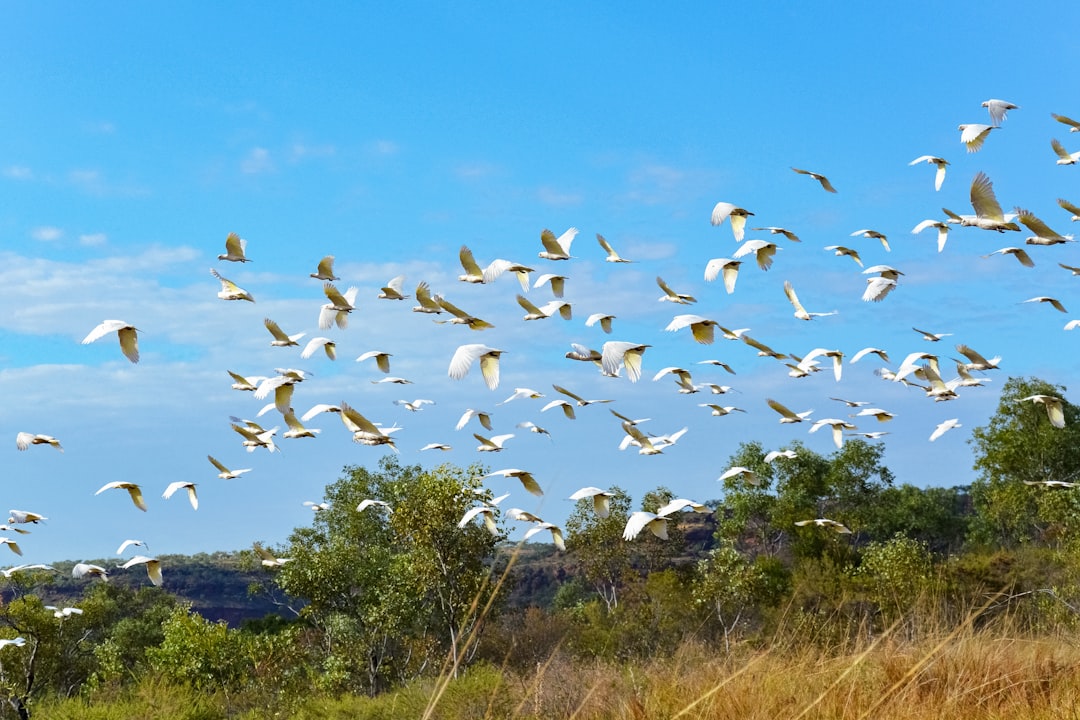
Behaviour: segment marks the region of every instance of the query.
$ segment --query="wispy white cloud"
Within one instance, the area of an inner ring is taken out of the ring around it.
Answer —
[[[109,181],[103,172],[94,168],[77,168],[68,171],[66,177],[69,183],[85,193],[101,197],[108,196],[131,197],[148,195],[149,191],[144,187],[134,184],[116,183]]]
[[[476,162],[464,163],[456,167],[454,171],[457,177],[464,180],[473,180],[489,178],[502,173],[502,168],[494,164],[481,161]]]
[[[371,151],[378,155],[387,156],[395,155],[400,152],[400,148],[399,144],[391,140],[385,139],[381,139],[371,143],[370,147]]]
[[[15,165],[14,165],[3,168],[3,176],[15,180],[30,180],[34,178],[34,174],[30,167]]]
[[[116,132],[116,127],[114,123],[109,121],[102,121],[98,122],[92,122],[85,125],[86,131],[95,134],[112,134]]]
[[[79,244],[91,247],[104,245],[107,241],[107,234],[99,232],[95,233],[79,234]]]
[[[314,145],[298,142],[293,144],[289,149],[289,158],[291,162],[297,162],[308,159],[332,157],[337,154],[337,147],[331,144]]]
[[[678,202],[697,196],[701,192],[701,188],[716,184],[712,173],[699,170],[681,168],[668,164],[653,162],[645,162],[631,168],[626,175],[626,189],[622,196],[629,201],[650,206]]]
[[[30,235],[36,240],[44,242],[50,242],[58,240],[64,235],[63,229],[53,226],[39,226],[32,229]]]
[[[241,171],[245,174],[261,174],[273,172],[275,168],[268,149],[261,147],[256,147],[251,149],[241,162],[240,167]]]
[[[566,207],[579,205],[583,202],[583,198],[581,194],[556,189],[549,186],[541,186],[536,192],[537,200],[547,205],[558,207]]]

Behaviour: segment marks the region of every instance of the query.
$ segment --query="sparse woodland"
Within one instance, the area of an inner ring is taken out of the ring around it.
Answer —
[[[0,647],[0,717],[89,718],[550,718],[1005,717],[1072,718],[1080,707],[1080,586],[1080,497],[1072,484],[1080,475],[1080,409],[1066,402],[1064,428],[1053,427],[1043,407],[1019,400],[1037,393],[1063,397],[1064,389],[1027,377],[1007,380],[995,415],[972,435],[979,479],[970,487],[949,487],[947,477],[926,488],[895,484],[876,443],[853,439],[828,457],[793,443],[794,456],[765,460],[761,444],[745,443],[728,463],[754,472],[759,485],[733,475],[703,512],[670,516],[665,540],[647,531],[625,541],[626,520],[639,509],[652,512],[674,498],[663,486],[636,500],[597,477],[611,494],[608,517],[599,517],[589,499],[581,499],[563,531],[566,547],[508,544],[499,524],[508,509],[491,504],[495,533],[477,519],[460,526],[465,512],[493,499],[481,483],[485,468],[402,466],[389,455],[375,468],[351,467],[325,489],[326,508],[292,533],[286,546],[244,553],[237,571],[251,579],[250,598],[277,611],[241,625],[210,621],[168,589],[98,580],[73,586],[46,569],[15,572],[6,581],[2,636],[25,641]],[[79,614],[48,603],[74,587],[64,602]],[[795,522],[829,518],[834,525]]]

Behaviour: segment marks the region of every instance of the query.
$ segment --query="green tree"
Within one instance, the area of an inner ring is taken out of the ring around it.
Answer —
[[[786,589],[786,583],[776,583],[777,576],[769,570],[775,570],[775,560],[767,556],[758,557],[758,562],[751,561],[729,544],[725,543],[711,550],[706,557],[697,562],[692,587],[692,597],[695,604],[703,608],[716,619],[721,629],[726,650],[730,651],[731,642],[740,627],[748,625],[753,617],[764,607],[774,605]]]
[[[315,627],[323,656],[323,679],[330,689],[355,689],[372,693],[426,670],[449,656],[453,672],[472,647],[492,598],[489,571],[498,537],[477,523],[456,527],[466,511],[491,494],[480,487],[481,468],[463,469],[445,465],[427,471],[418,466],[403,466],[389,455],[380,462],[377,473],[360,467],[347,467],[345,476],[325,489],[329,508],[317,514],[312,525],[295,529],[285,554],[293,559],[276,571],[276,581],[287,595],[308,600],[301,617]],[[390,511],[376,506],[359,513],[356,508],[364,498],[388,502]]]
[[[606,518],[599,517],[594,512],[592,500],[587,498],[578,501],[566,524],[568,550],[581,564],[582,573],[588,583],[601,597],[609,614],[618,606],[620,590],[625,586],[632,568],[630,547],[623,541],[622,536],[630,514],[631,500],[628,494],[616,485],[608,490],[613,494],[609,500],[610,512]]]
[[[933,576],[933,567],[930,552],[924,542],[897,533],[893,538],[883,542],[875,541],[868,544],[862,551],[861,563],[855,575],[867,581],[870,598],[880,608],[886,625],[896,620],[906,619],[909,632],[915,628],[913,612],[917,603],[929,589]]]
[[[970,489],[975,513],[971,527],[971,536],[976,542],[1010,548],[1031,540],[1051,541],[1071,535],[1080,529],[1080,493],[1073,490],[1047,492],[1053,488],[1024,485],[1049,481],[1075,482],[1080,476],[1080,408],[1063,399],[1065,426],[1057,429],[1050,423],[1044,406],[1022,399],[1034,395],[1049,395],[1064,399],[1065,388],[1035,378],[1009,378],[1003,388],[997,409],[987,425],[975,428],[970,441],[975,451],[975,468],[980,474]]]

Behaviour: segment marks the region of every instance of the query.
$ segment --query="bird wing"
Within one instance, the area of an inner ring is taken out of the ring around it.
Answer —
[[[237,233],[232,232],[227,235],[225,246],[227,255],[244,258],[246,247],[246,240],[242,239]]]
[[[326,277],[328,279],[335,279],[333,276],[333,264],[335,259],[333,255],[327,255],[318,263],[317,270],[317,275]]]
[[[465,344],[457,348],[451,360],[448,371],[449,377],[460,380],[467,374],[470,367],[475,360],[490,349],[486,345],[480,344]]]
[[[1020,208],[1015,208],[1017,219],[1037,236],[1040,237],[1050,238],[1059,237],[1059,234],[1051,229],[1039,218],[1027,210]]]
[[[785,406],[778,402],[772,399],[767,399],[768,406],[780,414],[784,417],[793,419],[798,417],[797,415]]]
[[[993,191],[992,183],[986,174],[980,171],[973,180],[970,192],[970,201],[978,217],[1004,222],[1003,212]]]
[[[499,386],[500,374],[499,355],[494,352],[490,351],[480,355],[480,371],[485,383],[490,390],[494,390]]]
[[[132,483],[125,483],[119,486],[127,490],[130,496],[132,501],[136,507],[143,511],[147,511],[147,507],[141,492],[141,488],[139,485]]]
[[[538,315],[543,316],[547,314],[522,295],[518,294],[516,297],[518,304],[531,315]]]
[[[1064,160],[1071,161],[1072,159],[1067,151],[1061,143],[1056,138],[1051,140],[1051,144],[1052,148],[1059,158]]]
[[[475,259],[471,250],[467,246],[462,245],[459,252],[459,259],[461,264],[467,275],[478,277],[483,277],[483,272]]]
[[[624,540],[633,540],[644,528],[657,519],[656,515],[652,513],[644,511],[637,511],[630,516],[624,529],[623,536]],[[666,534],[666,520],[664,524],[665,536]]]
[[[785,280],[784,289],[786,296],[795,309],[797,314],[806,314],[806,311],[799,301],[797,296],[790,282]]]
[[[105,320],[94,328],[81,342],[81,344],[89,344],[99,339],[107,334],[118,330],[128,325],[124,321],[116,320]]]

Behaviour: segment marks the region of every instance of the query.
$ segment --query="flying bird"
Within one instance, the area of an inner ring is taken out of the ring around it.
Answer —
[[[472,435],[481,443],[476,449],[480,452],[499,452],[503,450],[505,442],[515,436],[512,434],[504,434],[492,436],[491,438],[487,438],[475,433]]]
[[[1036,404],[1042,404],[1045,408],[1050,422],[1053,427],[1061,429],[1065,427],[1064,402],[1061,398],[1043,394],[1036,394],[1018,400],[1017,402],[1032,402]]]
[[[761,485],[761,478],[753,471],[743,466],[734,466],[729,469],[719,476],[718,481],[722,481],[733,478],[737,478],[750,484],[756,486]]]
[[[1035,235],[1026,239],[1027,244],[1043,246],[1061,244],[1073,241],[1073,235],[1062,235],[1049,228],[1047,224],[1026,209],[1015,208],[1016,218]]]
[[[807,312],[800,302],[790,282],[785,279],[784,290],[787,298],[795,309],[794,316],[798,319],[808,321],[816,317],[823,317],[837,314],[837,311],[825,312]]]
[[[194,482],[180,481],[176,481],[169,484],[161,496],[165,499],[170,499],[178,490],[185,489],[190,503],[196,511],[198,508],[198,498],[196,492],[196,485]]]
[[[336,360],[336,342],[326,337],[314,337],[309,340],[300,355],[301,359],[308,359],[321,348],[330,360]]]
[[[968,153],[974,153],[980,150],[991,130],[997,127],[993,125],[977,124],[961,124],[957,127],[961,132],[961,141],[966,147]]]
[[[220,275],[215,269],[211,268],[210,271],[211,275],[218,279],[221,284],[221,289],[216,296],[224,300],[245,300],[254,303],[255,301],[252,295],[247,291],[240,287],[230,280]]]
[[[469,408],[461,416],[456,425],[455,430],[461,430],[474,416],[478,421],[486,430],[491,431],[492,429],[491,417],[489,413]]]
[[[801,527],[812,525],[831,529],[840,534],[851,534],[851,530],[841,523],[827,518],[815,518],[817,519],[803,520],[794,522],[794,525]]]
[[[494,328],[492,324],[468,313],[441,297],[435,297],[439,307],[454,316],[454,318],[446,321],[436,320],[437,323],[445,323],[463,325],[468,326],[470,330],[479,331]]]
[[[144,565],[146,569],[148,577],[155,586],[160,586],[162,582],[161,562],[157,559],[139,555],[132,558],[120,567],[124,569],[128,569],[136,565]]]
[[[722,274],[726,292],[730,294],[734,292],[738,274],[742,261],[735,260],[727,258],[715,258],[708,261],[704,273],[704,279],[708,282],[712,282]]]
[[[877,354],[885,363],[889,362],[889,358],[887,352],[879,348],[871,347],[867,347],[860,350],[853,355],[849,363],[853,364],[864,357],[869,354]]]
[[[679,304],[691,304],[697,301],[692,295],[677,293],[670,288],[660,276],[657,276],[656,281],[658,285],[664,293],[659,299],[659,301],[667,301]]]
[[[85,345],[94,342],[112,332],[117,333],[122,353],[133,363],[139,363],[139,354],[137,338],[138,329],[122,320],[105,320],[91,331],[80,343]]]
[[[933,333],[925,331],[912,327],[912,330],[922,335],[924,340],[932,342],[939,342],[942,338],[953,335],[951,333]]]
[[[467,511],[458,522],[458,528],[464,528],[469,524],[478,516],[480,516],[486,529],[494,536],[498,537],[499,531],[495,519],[495,509],[487,505],[481,505],[472,508]]]
[[[398,452],[391,434],[401,429],[399,427],[383,428],[373,423],[353,408],[343,401],[340,405],[340,416],[344,425],[353,435],[353,442],[368,446],[388,445],[394,452]]]
[[[1007,101],[998,99],[990,99],[981,103],[981,106],[987,108],[994,127],[998,127],[1006,118],[1008,110],[1020,109],[1017,105]]]
[[[592,404],[603,404],[613,402],[611,399],[589,400],[558,385],[553,385],[553,388],[558,392],[572,399],[578,407],[585,407]]]
[[[146,512],[147,508],[141,490],[141,486],[133,482],[121,481],[114,481],[105,484],[95,492],[95,496],[109,489],[122,489],[128,492],[133,503],[140,510]]]
[[[602,346],[601,357],[602,368],[605,374],[617,377],[620,366],[625,367],[628,379],[632,382],[636,382],[640,379],[642,355],[650,345],[623,341],[608,341]]]
[[[284,420],[289,429],[282,436],[287,439],[310,438],[315,438],[322,431],[319,429],[309,429],[302,424],[302,421],[297,418],[292,408],[289,408],[283,415]]]
[[[505,400],[496,404],[503,405],[518,399],[538,399],[544,397],[544,394],[533,389],[519,387],[514,389],[514,393]]]
[[[234,232],[230,232],[227,236],[226,241],[226,252],[217,256],[217,260],[246,263],[251,261],[245,255],[247,241]]]
[[[946,244],[949,231],[949,224],[938,220],[930,219],[925,219],[915,226],[912,231],[913,234],[919,234],[924,230],[932,227],[938,229],[937,239],[938,253],[942,252]]]
[[[270,342],[270,346],[279,347],[298,346],[298,340],[307,334],[304,332],[289,336],[283,331],[277,323],[269,318],[265,318],[263,323],[274,339]]]
[[[336,324],[338,328],[345,329],[348,324],[348,316],[355,308],[356,299],[358,292],[358,288],[354,286],[349,288],[345,293],[341,293],[331,282],[327,281],[324,285],[324,293],[330,302],[321,306],[319,315],[318,324],[321,329],[327,329]]]
[[[447,374],[453,379],[460,380],[467,374],[473,362],[479,360],[480,371],[485,383],[490,390],[497,389],[499,382],[499,358],[505,351],[492,348],[482,344],[467,344],[458,347],[451,360]]]
[[[782,227],[770,226],[764,227],[756,227],[751,229],[755,231],[767,231],[771,234],[781,234],[790,241],[795,242],[801,242],[800,238],[793,232]]]
[[[48,520],[48,518],[36,512],[11,509],[9,512],[8,524],[22,524],[31,523],[36,524],[42,521]]]
[[[863,263],[858,252],[851,248],[840,245],[832,245],[823,248],[828,251],[833,251],[835,255],[839,257],[846,256],[850,257],[861,267],[863,267]]]
[[[756,262],[759,268],[764,271],[768,270],[772,265],[775,254],[779,248],[776,244],[765,240],[756,239],[744,242],[733,254],[733,258],[737,259],[748,255],[753,254]]]
[[[482,480],[491,477],[516,478],[521,482],[524,489],[533,495],[542,496],[543,490],[530,472],[515,468],[509,468],[495,471],[482,476]],[[499,437],[513,437],[512,436],[496,436]],[[492,438],[493,442],[497,438]]]
[[[427,282],[420,282],[415,291],[416,300],[420,304],[412,308],[413,312],[432,314],[441,314],[444,310],[438,302],[439,296],[432,297],[430,287]]]
[[[1058,158],[1055,164],[1062,165],[1073,165],[1080,161],[1080,151],[1069,153],[1058,139],[1051,139],[1051,146]]]
[[[735,240],[739,242],[743,240],[747,218],[755,214],[754,213],[728,202],[718,202],[714,207],[711,214],[711,224],[714,226],[720,226],[726,219],[730,220],[731,227]]]
[[[937,169],[935,175],[935,190],[940,191],[946,172],[946,168],[949,164],[948,161],[936,156],[928,155],[922,155],[913,160],[908,164],[912,166],[921,163],[926,163],[935,165]]]
[[[1029,254],[1024,249],[1016,247],[1005,247],[994,251],[981,257],[988,258],[994,255],[1012,255],[1022,265],[1029,268],[1035,265]]]
[[[989,359],[986,358],[975,350],[964,344],[956,344],[956,350],[967,358],[968,362],[963,366],[968,370],[975,370],[984,371],[992,369],[998,369],[998,363],[1001,359],[1000,355]]]
[[[780,403],[772,399],[767,399],[767,405],[781,415],[780,424],[799,423],[809,418],[813,411],[813,409],[799,413],[795,413]]]
[[[788,449],[786,450],[776,450],[768,452],[764,457],[763,461],[769,465],[779,458],[791,459],[795,459],[797,455],[796,451]]]
[[[545,284],[550,284],[553,295],[557,298],[563,298],[565,289],[565,282],[569,279],[567,276],[550,273],[546,273],[538,276],[532,286],[534,290]]]
[[[818,181],[824,190],[833,193],[837,193],[837,191],[825,176],[820,174],[805,170],[792,167],[792,170],[797,173],[807,175]]]
[[[463,244],[459,251],[459,260],[465,272],[458,277],[460,281],[473,284],[481,284],[492,283],[505,272],[512,269],[517,274],[519,282],[527,293],[529,285],[527,273],[533,270],[504,259],[496,259],[482,269],[476,261],[471,250]]]
[[[27,450],[32,445],[49,445],[55,448],[62,453],[63,449],[59,441],[53,436],[41,434],[35,434],[27,432],[19,432],[16,436],[16,445],[18,450],[23,451]]]
[[[407,411],[416,412],[421,411],[424,405],[432,405],[436,404],[434,400],[420,398],[412,401],[402,400],[395,400],[394,404],[404,407]]]
[[[145,547],[148,545],[144,541],[136,539],[126,539],[121,543],[116,552],[117,555],[121,555],[129,547],[134,546],[141,547]]]
[[[1051,117],[1057,121],[1070,127],[1070,132],[1080,132],[1080,122],[1072,119],[1066,116],[1051,113]]]
[[[377,298],[389,300],[403,300],[410,297],[404,293],[404,285],[405,275],[398,275],[388,281],[386,286],[382,288]]]
[[[962,427],[957,418],[953,418],[944,421],[938,424],[933,432],[928,439],[932,442],[941,437],[943,434],[952,429]]]
[[[607,254],[605,259],[607,262],[620,263],[629,263],[633,261],[621,257],[612,247],[608,241],[601,235],[597,232],[596,236],[599,243],[602,248]]]
[[[838,449],[842,448],[843,442],[843,430],[857,430],[856,426],[842,419],[830,418],[825,418],[816,421],[810,428],[810,432],[813,433],[826,425],[831,426],[833,439],[834,443]]]
[[[588,486],[575,491],[568,499],[576,501],[584,499],[591,499],[594,513],[597,517],[606,518],[610,515],[610,500],[615,494],[596,487]]]
[[[261,560],[261,564],[265,567],[279,567],[292,560],[292,558],[279,558],[261,546],[259,542],[254,542],[252,547]]]
[[[645,511],[636,511],[629,517],[623,533],[623,540],[630,541],[634,539],[646,528],[654,535],[663,540],[668,540],[667,526],[668,518],[657,514]]]
[[[673,332],[689,327],[694,340],[701,344],[712,344],[714,340],[714,328],[719,324],[715,321],[693,314],[676,315],[663,330]]]
[[[541,259],[558,260],[568,260],[571,256],[569,255],[571,244],[578,233],[578,228],[571,227],[561,235],[557,237],[552,231],[545,229],[541,232],[541,242],[544,248],[538,255]]]
[[[325,281],[335,281],[341,279],[334,275],[333,269],[333,265],[335,258],[333,255],[327,255],[321,259],[317,266],[317,271],[310,274],[310,277]]]
[[[1052,297],[1046,296],[1037,296],[1024,301],[1020,304],[1027,303],[1047,303],[1054,307],[1057,310],[1065,314],[1067,311],[1060,301]]]
[[[390,373],[390,363],[389,359],[393,355],[383,351],[374,350],[365,352],[356,358],[356,362],[362,362],[371,359],[375,359],[377,368],[384,373]]]
[[[879,239],[886,251],[890,251],[890,247],[888,243],[886,235],[875,230],[869,229],[861,229],[851,233],[850,237],[862,237]]]
[[[599,323],[600,326],[603,332],[610,334],[612,326],[612,321],[616,316],[611,314],[603,313],[594,313],[587,318],[585,324],[588,327],[592,327]]]

